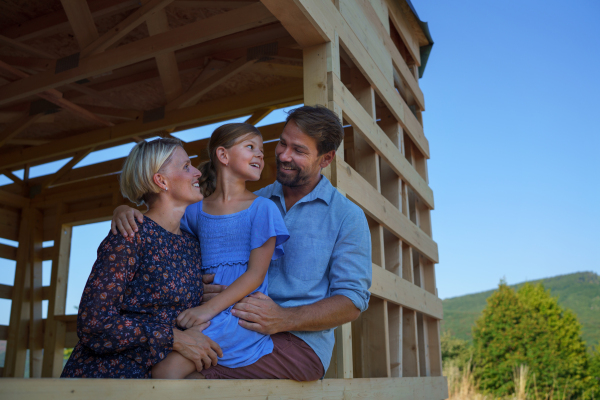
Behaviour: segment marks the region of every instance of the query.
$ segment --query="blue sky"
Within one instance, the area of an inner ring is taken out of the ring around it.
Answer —
[[[594,0],[560,1],[517,1],[499,2],[467,0],[451,2],[447,0],[412,1],[421,19],[428,22],[435,43],[421,84],[426,100],[424,125],[431,149],[429,168],[430,185],[434,191],[436,207],[432,214],[434,238],[439,244],[440,262],[436,267],[438,292],[441,299],[495,288],[501,278],[513,283],[580,271],[599,272],[600,214],[598,208],[600,193],[600,131],[595,116],[600,105],[600,31],[597,21],[600,16],[600,3]],[[74,228],[67,306],[67,313],[74,312],[95,257],[96,248],[109,230],[108,222]],[[0,260],[0,283],[12,285],[14,278],[14,262]],[[9,323],[10,300],[0,300],[0,325]],[[183,134],[181,139],[190,140],[208,136],[214,126]],[[109,152],[112,159],[126,156],[131,146],[126,145]],[[77,166],[107,159],[107,155],[97,152]],[[274,113],[260,124],[282,121],[282,113]],[[50,265],[44,264],[43,285],[49,285]],[[57,163],[51,168],[56,170],[69,159]]]

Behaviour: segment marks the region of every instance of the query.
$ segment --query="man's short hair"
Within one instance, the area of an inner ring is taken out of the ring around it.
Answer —
[[[317,144],[318,156],[333,150],[337,150],[344,137],[344,132],[343,127],[337,115],[327,108],[321,105],[313,106],[303,106],[295,109],[290,112],[286,120],[286,124],[292,120],[302,132],[316,140]]]

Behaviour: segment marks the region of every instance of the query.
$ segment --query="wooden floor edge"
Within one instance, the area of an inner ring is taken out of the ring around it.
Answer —
[[[252,399],[265,398],[308,398],[315,399],[324,398],[331,399],[370,398],[385,399],[389,398],[424,399],[446,399],[448,391],[446,377],[427,377],[423,378],[376,378],[354,379],[331,379],[309,382],[297,382],[286,380],[135,380],[79,379],[25,379],[5,378],[0,380],[0,396],[3,400],[16,399],[45,399],[43,400],[105,398],[130,400],[134,398],[156,399],[195,398],[204,400],[209,399],[240,398]]]

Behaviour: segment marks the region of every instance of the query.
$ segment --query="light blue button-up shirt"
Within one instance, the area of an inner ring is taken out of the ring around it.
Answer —
[[[285,202],[281,184],[276,182],[256,192],[256,194],[274,201],[283,217],[291,238],[283,246],[285,255],[270,264],[268,289],[270,297],[282,307],[293,307],[311,304],[328,297],[342,295],[347,296],[362,313],[367,309],[370,296],[369,289],[371,285],[372,273],[370,234],[366,218],[362,210],[335,189],[326,177],[322,176],[316,188],[286,211]],[[306,342],[319,357],[326,372],[329,366],[335,341],[333,329],[310,332],[291,332]]]

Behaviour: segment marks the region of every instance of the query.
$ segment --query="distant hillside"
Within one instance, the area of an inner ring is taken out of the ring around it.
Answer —
[[[529,282],[533,284],[542,283],[546,289],[550,289],[552,297],[557,297],[560,305],[574,311],[583,327],[583,338],[589,346],[598,344],[600,340],[600,276],[590,271],[570,274]],[[471,331],[475,321],[480,315],[486,304],[486,299],[492,294],[494,290],[443,300],[444,318],[442,325],[442,331],[449,330],[452,335],[461,339],[472,340]],[[510,286],[516,288],[521,287],[524,283]]]

